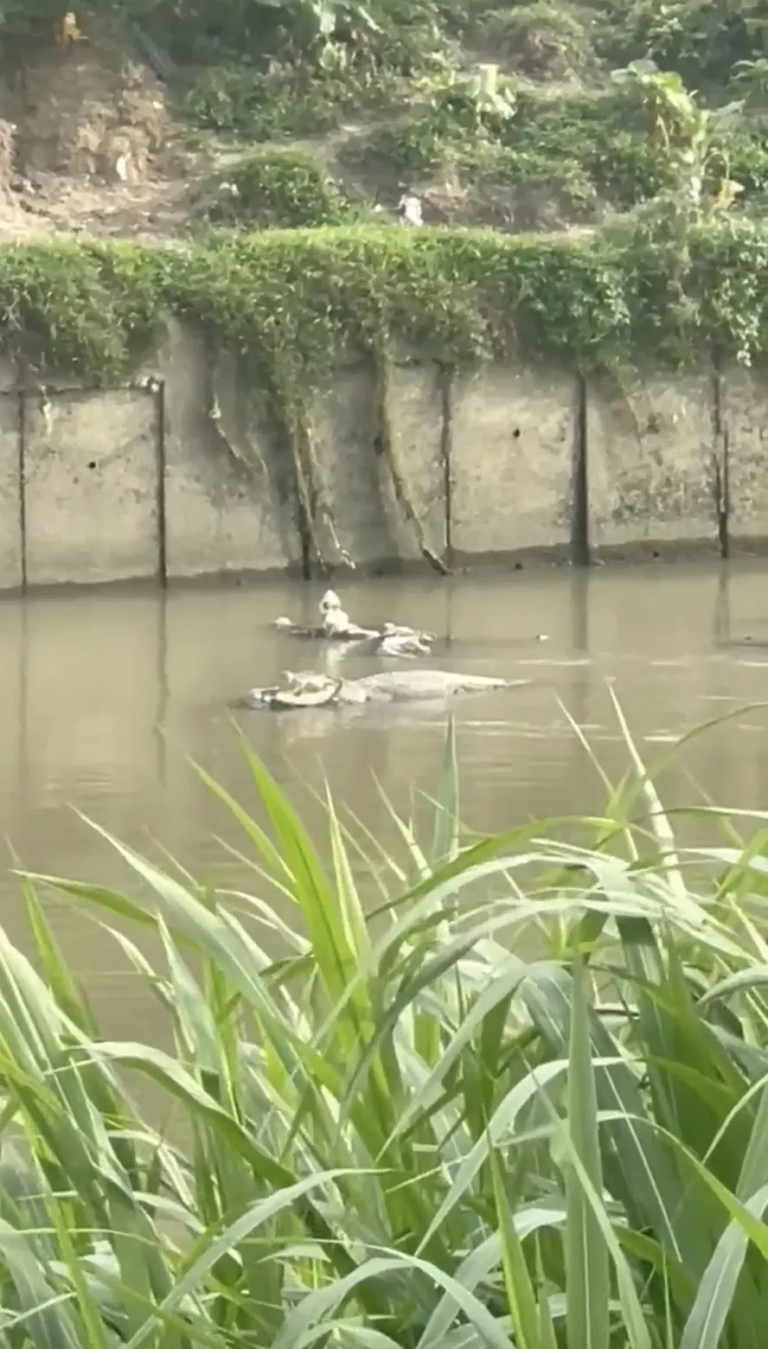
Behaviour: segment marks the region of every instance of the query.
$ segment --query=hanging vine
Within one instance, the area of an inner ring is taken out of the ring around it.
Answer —
[[[419,552],[432,568],[444,576],[451,573],[445,562],[427,542],[424,527],[411,497],[406,476],[399,461],[396,438],[393,434],[389,412],[390,396],[389,356],[384,343],[378,342],[374,351],[375,395],[379,444],[390,475],[396,500],[400,506],[406,519],[412,527]]]
[[[253,476],[260,469],[265,481],[270,481],[270,474],[268,465],[257,442],[245,432],[245,443],[224,414],[228,401],[222,386],[222,376],[220,368],[220,359],[216,351],[209,352],[211,386],[208,410],[208,416],[217,438],[229,457]]]
[[[300,516],[307,543],[322,573],[328,572],[333,564],[326,558],[320,534],[320,524],[325,525],[338,561],[354,570],[355,562],[340,542],[333,513],[322,478],[316,450],[310,410],[306,399],[295,386],[285,362],[281,361],[277,367],[280,373],[275,389],[275,409],[282,422],[292,458]]]
[[[586,236],[528,237],[459,230],[400,230],[378,227],[263,232],[180,251],[133,244],[101,244],[55,241],[0,248],[0,338],[4,355],[27,360],[40,372],[66,373],[94,386],[124,380],[159,344],[170,316],[203,326],[214,344],[248,354],[271,389],[302,465],[299,490],[311,520],[324,519],[338,556],[348,562],[324,495],[309,418],[312,397],[331,382],[338,357],[351,349],[376,353],[396,342],[454,367],[505,356],[527,364],[544,363],[588,371],[653,365],[676,369],[712,354],[749,363],[768,355],[768,227],[758,221],[725,217],[693,224],[646,213],[632,224]],[[389,454],[402,508],[413,524],[415,514],[402,493],[403,476]]]

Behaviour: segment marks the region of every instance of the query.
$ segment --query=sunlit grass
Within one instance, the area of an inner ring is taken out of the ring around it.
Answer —
[[[130,896],[47,876],[20,879],[39,958],[35,969],[0,931],[0,1344],[15,1349],[93,1349],[241,1345],[286,1349],[332,1345],[344,1349],[624,1349],[762,1349],[768,1284],[768,947],[763,935],[768,876],[768,834],[760,817],[749,843],[714,809],[711,846],[690,850],[678,840],[617,708],[627,747],[628,775],[607,793],[604,818],[543,822],[466,843],[459,825],[454,745],[449,735],[430,828],[421,840],[400,820],[401,853],[389,857],[327,801],[327,837],[316,846],[260,762],[243,746],[269,833],[219,785],[205,780],[241,828],[254,869],[254,896],[234,914],[225,901],[109,840],[135,874]],[[56,947],[43,910],[51,887],[118,928],[114,934],[173,1027],[175,1051],[102,1039],[87,1001]],[[146,1076],[173,1103],[183,1125],[169,1142],[127,1093],[125,1068]],[[295,917],[282,928],[284,954],[275,960],[258,943],[275,889]],[[128,935],[131,924],[155,929],[164,957],[153,967]],[[376,877],[380,898],[374,915],[364,912],[356,881],[363,862]],[[534,955],[518,939],[534,922],[540,931]]]

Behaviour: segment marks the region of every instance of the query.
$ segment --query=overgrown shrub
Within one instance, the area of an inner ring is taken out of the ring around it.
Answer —
[[[58,242],[0,248],[0,329],[5,350],[29,350],[43,364],[98,380],[118,377],[159,339],[169,312],[206,326],[217,340],[253,355],[267,370],[288,359],[297,383],[309,389],[331,371],[338,352],[353,344],[369,350],[394,338],[458,364],[505,352],[582,368],[651,360],[675,365],[717,351],[748,361],[768,356],[768,231],[760,222],[716,217],[692,228],[679,221],[673,200],[669,228],[660,219],[651,234],[628,230],[620,245],[613,234],[531,238],[476,231],[365,226],[262,232],[176,250],[143,245]]]
[[[589,11],[566,4],[558,4],[551,0],[534,0],[528,4],[491,7],[477,16],[475,23],[478,38],[513,70],[535,78],[564,78],[576,71],[583,74],[592,64]]]
[[[265,71],[246,65],[213,66],[200,74],[184,92],[182,107],[188,121],[202,130],[253,141],[262,141],[318,134],[335,128],[347,113],[360,109],[368,102],[376,104],[390,86],[384,76],[374,84],[363,85],[344,72],[316,71],[299,63],[274,63]]]
[[[622,212],[672,190],[686,191],[691,176],[699,172],[706,192],[717,197],[726,179],[736,180],[739,203],[746,207],[762,202],[768,175],[768,143],[759,124],[749,123],[736,109],[710,111],[689,95],[674,77],[658,73],[659,93],[631,80],[619,81],[607,88],[551,98],[544,92],[504,84],[508,105],[502,112],[470,102],[462,83],[456,95],[447,83],[408,116],[375,130],[366,144],[371,158],[418,175],[433,175],[444,169],[457,169],[468,188],[480,180],[536,186],[550,174],[554,187],[572,189],[575,200],[590,199]]]
[[[612,64],[623,65],[634,59],[652,58],[662,69],[678,71],[690,86],[699,90],[726,86],[735,64],[764,55],[768,47],[768,5],[765,0],[669,0],[662,4],[655,0],[634,0],[629,5],[622,0],[609,0],[608,5],[594,6],[598,47]]]
[[[572,183],[576,195],[598,198],[618,209],[627,209],[675,184],[675,166],[650,138],[650,119],[633,103],[610,92],[552,100],[518,89],[506,118],[491,113],[480,115],[470,136],[466,116],[460,117],[442,100],[425,106],[408,118],[377,130],[368,141],[369,153],[417,174],[430,173],[449,165],[462,165],[468,182],[472,181],[473,165],[485,176],[496,170],[499,182],[538,183],[549,173],[555,183]]]
[[[242,223],[262,228],[287,228],[309,226],[337,225],[353,219],[358,212],[348,196],[316,157],[295,148],[261,149],[252,151],[228,174],[211,217],[213,221]]]

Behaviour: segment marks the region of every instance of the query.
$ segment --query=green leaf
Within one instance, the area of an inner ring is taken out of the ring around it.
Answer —
[[[569,1349],[608,1349],[610,1289],[608,1254],[599,1222],[574,1165],[566,1163],[565,1172],[567,1211],[566,1248],[567,1333]],[[583,964],[577,957],[573,972],[573,996],[568,1074],[568,1127],[575,1155],[596,1194],[601,1197],[603,1188],[597,1117],[596,1091],[591,1055],[588,1007]]]

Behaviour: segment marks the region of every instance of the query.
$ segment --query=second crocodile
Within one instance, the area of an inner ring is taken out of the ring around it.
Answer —
[[[484,692],[528,685],[528,680],[508,680],[497,677],[423,669],[409,671],[381,672],[355,679],[342,679],[311,671],[297,673],[285,672],[283,685],[252,689],[241,702],[247,707],[277,710],[314,707],[444,700],[458,695]]]

